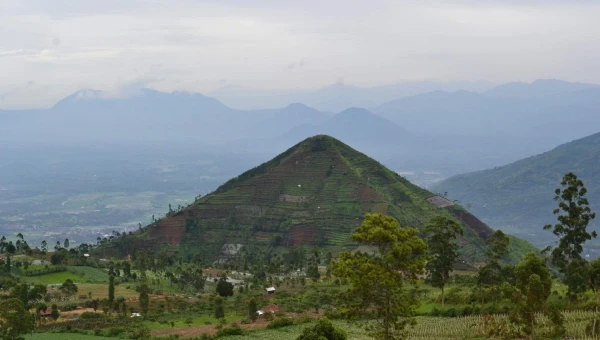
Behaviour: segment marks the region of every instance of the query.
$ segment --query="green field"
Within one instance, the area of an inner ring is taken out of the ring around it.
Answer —
[[[26,336],[25,337],[26,340],[116,340],[120,338],[104,337],[88,335],[79,334],[59,333],[40,333],[38,334],[34,334]]]
[[[40,284],[44,285],[53,284],[60,284],[64,282],[69,279],[76,283],[80,282],[84,282],[87,280],[83,277],[67,271],[61,272],[48,274],[44,275],[27,277],[23,277],[23,280],[28,283],[35,284]]]
[[[162,324],[158,322],[146,321],[144,323],[145,326],[153,330],[158,330],[176,328],[185,328],[189,326],[185,323],[185,319],[179,319],[177,320],[173,320],[174,324],[173,328],[169,323],[164,323]],[[191,327],[196,326],[204,325],[208,322],[215,325],[219,324],[219,320],[215,318],[211,315],[198,315],[193,317],[192,318],[192,322],[190,325]],[[226,313],[225,317],[228,322],[239,322],[245,318],[245,316],[241,316],[234,313]]]
[[[68,266],[67,268],[69,272],[73,272],[78,275],[84,278],[86,282],[108,282],[108,273],[104,270],[92,267],[86,266]]]

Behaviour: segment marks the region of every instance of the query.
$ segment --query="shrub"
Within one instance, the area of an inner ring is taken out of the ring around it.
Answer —
[[[244,332],[240,327],[236,326],[235,327],[225,328],[221,329],[217,331],[216,336],[219,337],[235,335],[244,335]]]
[[[485,308],[485,313],[492,314],[500,314],[500,309],[495,305],[490,305]]]
[[[345,331],[341,329],[334,327],[330,320],[327,317],[322,318],[312,327],[305,328],[300,336],[295,340],[312,340],[316,339],[337,340],[347,340],[347,335]]]
[[[443,316],[448,317],[457,317],[458,315],[458,313],[456,309],[454,308],[450,308],[443,312]]]
[[[81,320],[97,319],[101,319],[104,318],[104,315],[100,313],[90,312],[84,312],[79,316]]]
[[[290,326],[294,324],[293,320],[288,318],[279,318],[269,323],[267,326],[268,329],[274,329],[283,327]]]

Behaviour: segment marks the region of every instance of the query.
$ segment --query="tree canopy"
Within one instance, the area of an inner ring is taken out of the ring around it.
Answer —
[[[373,313],[377,316],[376,324],[370,328],[372,335],[379,339],[389,340],[402,338],[402,330],[411,320],[417,303],[409,291],[404,289],[404,284],[414,282],[419,274],[423,274],[426,259],[427,247],[425,243],[418,235],[418,230],[413,228],[401,227],[395,219],[389,216],[367,213],[363,222],[352,234],[352,239],[360,243],[375,248],[371,254],[345,252],[340,254],[340,258],[334,265],[334,275],[347,278],[351,286],[341,297],[345,304],[343,312],[348,318]]]

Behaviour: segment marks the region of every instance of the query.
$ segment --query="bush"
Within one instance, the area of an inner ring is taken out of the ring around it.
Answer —
[[[269,323],[267,326],[268,329],[274,329],[283,327],[290,326],[294,324],[293,320],[288,318],[279,318]]]
[[[500,310],[498,306],[494,305],[490,305],[485,308],[485,313],[490,314],[500,314]]]
[[[454,308],[449,308],[443,312],[443,316],[448,317],[457,317],[458,315],[458,311]]]
[[[296,324],[302,324],[309,323],[313,321],[313,319],[307,316],[304,316],[297,320],[296,319]]]
[[[104,315],[100,313],[90,312],[84,312],[79,316],[81,320],[100,319],[104,318],[105,317]]]
[[[317,324],[312,327],[305,328],[300,336],[295,340],[312,340],[316,339],[337,340],[347,340],[347,335],[345,331],[341,329],[334,327],[330,320],[325,317],[318,320]]]
[[[244,331],[239,327],[237,326],[233,326],[235,327],[225,328],[221,329],[217,331],[216,335],[217,337],[221,337],[235,335],[244,335]]]

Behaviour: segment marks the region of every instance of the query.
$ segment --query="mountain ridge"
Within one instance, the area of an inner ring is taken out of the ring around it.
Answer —
[[[596,170],[600,168],[600,132],[592,135],[563,144],[551,150],[500,167],[454,176],[435,185],[433,189],[442,192],[447,192],[449,197],[471,205],[471,209],[485,221],[531,241],[539,248],[548,244],[555,239],[550,232],[541,230],[543,225],[553,223],[556,219],[552,212],[557,205],[553,198],[555,189],[560,186],[560,181],[565,173],[572,171],[584,182],[588,191],[588,197],[592,210],[600,212],[600,173]],[[598,241],[593,240],[590,244],[594,245],[595,251],[600,254]],[[591,225],[594,229],[599,229],[598,221],[593,221]]]

